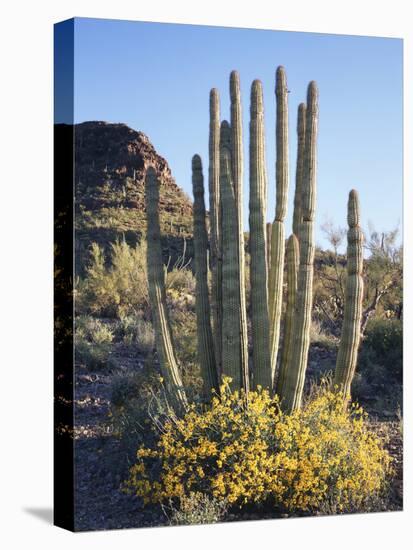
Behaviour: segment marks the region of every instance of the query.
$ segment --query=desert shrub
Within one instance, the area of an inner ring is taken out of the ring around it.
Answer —
[[[76,311],[80,313],[121,318],[127,315],[136,315],[138,311],[146,308],[148,304],[146,261],[146,243],[142,242],[134,247],[129,246],[125,241],[119,241],[111,244],[111,253],[109,265],[107,265],[103,250],[98,244],[92,243],[91,249],[90,262],[86,269],[86,277],[78,282],[75,298]]]
[[[99,320],[89,316],[78,316],[75,321],[75,356],[76,362],[90,369],[101,369],[111,365],[110,357],[111,344],[114,336],[110,327],[106,324]]]
[[[375,403],[374,407],[379,411],[386,411],[395,415],[402,402],[402,390],[403,344],[402,321],[395,319],[382,319],[376,318],[369,321],[366,328],[365,337],[361,347],[356,375],[353,382],[352,389],[353,395],[360,401],[367,399]]]
[[[243,393],[230,392],[227,378],[221,389],[221,397],[214,396],[210,407],[202,409],[197,405],[192,405],[182,419],[170,417],[164,422],[158,438],[150,445],[144,444],[137,450],[137,460],[130,470],[130,475],[124,486],[125,490],[143,498],[144,502],[161,502],[189,497],[192,493],[199,493],[211,498],[225,500],[230,505],[239,505],[265,503],[279,510],[296,511],[318,510],[326,503],[340,511],[360,509],[366,501],[384,489],[386,475],[390,470],[390,458],[377,437],[367,427],[363,411],[355,405],[349,411],[343,408],[342,395],[324,388],[301,410],[289,415],[283,414],[279,407],[277,397],[271,398],[267,392],[260,390],[248,394],[248,406]]]
[[[370,356],[370,360],[375,360],[376,364],[383,365],[391,376],[401,379],[402,373],[403,337],[402,322],[397,319],[372,319],[367,325],[363,344],[363,348]]]
[[[310,338],[311,344],[327,349],[334,350],[338,348],[338,339],[333,336],[332,334],[328,334],[326,330],[324,330],[320,321],[313,319],[311,324],[310,331]]]
[[[227,509],[227,505],[225,501],[215,498],[211,498],[204,494],[200,493],[191,493],[187,496],[184,496],[179,499],[179,504],[177,508],[171,502],[169,507],[163,507],[168,517],[170,525],[195,525],[216,523],[224,519]]]
[[[144,318],[142,314],[140,314],[133,316],[126,316],[119,320],[116,327],[116,335],[118,339],[128,345],[136,344],[142,353],[146,354],[153,350],[154,344],[154,332],[152,324]]]
[[[195,290],[195,278],[192,272],[189,268],[181,267],[183,268],[174,267],[171,271],[167,272],[166,279],[166,290],[173,290],[190,294],[194,296]]]

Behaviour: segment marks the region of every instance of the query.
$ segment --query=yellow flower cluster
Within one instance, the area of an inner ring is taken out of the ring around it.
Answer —
[[[323,389],[301,410],[287,416],[280,409],[277,396],[271,398],[267,391],[260,390],[248,393],[248,398],[241,392],[230,392],[227,378],[222,385],[220,396],[214,396],[209,407],[203,410],[193,404],[183,418],[168,420],[156,444],[151,448],[143,446],[137,451],[137,462],[130,470],[130,477],[125,483],[125,490],[144,498],[145,503],[160,502],[173,498],[180,498],[194,492],[224,499],[230,504],[242,505],[253,502],[271,502],[277,507],[288,510],[317,510],[325,502],[339,511],[356,507],[381,490],[390,467],[390,457],[376,436],[367,428],[362,409],[354,405],[348,410],[343,408],[342,395]]]

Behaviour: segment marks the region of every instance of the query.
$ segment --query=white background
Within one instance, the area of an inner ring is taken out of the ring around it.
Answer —
[[[341,2],[316,0],[253,1],[241,5],[240,1],[211,0],[206,2],[172,0],[141,2],[129,0],[66,0],[28,1],[3,2],[1,18],[0,150],[2,158],[0,166],[0,365],[0,405],[1,409],[0,464],[0,540],[3,548],[89,548],[98,544],[100,548],[229,548],[301,546],[312,549],[407,548],[407,533],[412,531],[412,482],[411,447],[412,390],[411,337],[405,338],[405,512],[339,517],[253,522],[200,527],[183,527],[73,534],[54,527],[38,515],[51,516],[52,496],[52,85],[52,23],[75,16],[99,17],[271,28],[275,29],[403,37],[405,41],[405,283],[405,335],[413,334],[411,321],[412,263],[411,243],[413,194],[411,189],[412,119],[412,25],[408,7],[411,1],[347,0]],[[28,509],[37,509],[37,514],[29,513]]]

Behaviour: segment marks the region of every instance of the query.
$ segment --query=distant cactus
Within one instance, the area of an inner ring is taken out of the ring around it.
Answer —
[[[209,397],[213,388],[218,391],[219,387],[218,376],[215,363],[214,345],[213,341],[210,316],[210,309],[208,285],[208,262],[207,258],[208,250],[208,237],[206,225],[204,195],[204,180],[202,170],[202,161],[198,154],[193,156],[192,163],[192,177],[194,200],[193,214],[194,224],[194,244],[195,260],[196,294],[197,331],[198,349],[198,357],[200,365],[204,388],[204,396]]]
[[[243,378],[243,386],[247,391],[249,386],[248,363],[248,344],[245,291],[244,254],[243,211],[243,155],[242,132],[242,114],[239,75],[237,71],[232,71],[230,77],[231,120],[231,154],[232,178],[236,202],[237,228],[237,233],[233,236],[237,239],[239,270],[239,288],[240,292],[239,303],[240,335],[240,354],[241,370]]]
[[[266,252],[266,228],[265,219],[266,215],[267,181],[265,162],[264,124],[263,97],[261,81],[255,80],[252,85],[251,92],[250,121],[250,188],[249,211],[250,237],[249,247],[251,259],[250,270],[251,292],[251,313],[253,372],[254,387],[260,386],[272,389],[272,376],[270,360],[270,346]]]
[[[356,191],[352,190],[349,195],[348,206],[348,231],[346,297],[344,309],[344,316],[342,332],[337,358],[335,374],[335,382],[343,392],[346,400],[350,397],[351,384],[355,371],[361,332],[360,329],[362,313],[363,285],[362,273],[363,269],[363,235],[360,225],[360,212],[358,195]]]
[[[211,293],[211,303],[213,315],[213,326],[214,346],[218,373],[222,372],[222,352],[221,348],[222,342],[222,247],[221,220],[220,191],[219,183],[220,179],[219,173],[220,125],[220,107],[219,94],[217,89],[213,88],[210,92],[210,111],[209,134],[209,187],[210,209],[209,213],[210,225],[210,259],[212,276]]]
[[[291,368],[287,373],[285,379],[283,402],[286,410],[291,411],[300,408],[307,364],[310,341],[310,335],[313,292],[313,266],[315,249],[314,236],[314,224],[316,193],[316,165],[318,117],[318,90],[315,82],[311,82],[308,87],[306,119],[306,131],[302,187],[301,220],[299,234],[300,261],[299,266],[293,328],[294,338]]]
[[[147,168],[145,184],[145,193],[147,220],[147,250],[148,284],[155,334],[155,340],[161,371],[165,381],[166,389],[172,405],[176,411],[181,411],[186,408],[187,402],[174,350],[171,330],[166,307],[165,275],[162,257],[161,237],[159,219],[159,185],[154,168],[151,166]]]
[[[293,232],[296,237],[299,238],[299,230],[301,222],[301,211],[303,168],[305,144],[306,113],[306,105],[302,102],[298,108],[297,131],[297,144],[296,177],[296,181],[294,199],[293,224]]]
[[[276,124],[276,209],[274,221],[272,225],[271,242],[271,264],[269,278],[269,302],[270,324],[270,338],[271,368],[273,382],[276,370],[283,296],[283,281],[285,246],[284,220],[287,212],[288,188],[289,183],[288,166],[288,91],[285,70],[280,65],[276,72],[276,103],[277,107]]]
[[[292,368],[291,364],[294,338],[293,329],[293,324],[295,305],[297,286],[297,278],[299,262],[299,244],[296,236],[293,233],[289,238],[287,244],[287,250],[286,254],[287,258],[287,302],[284,326],[284,333],[281,357],[278,377],[276,387],[276,393],[281,397],[284,392],[284,386],[286,375]]]

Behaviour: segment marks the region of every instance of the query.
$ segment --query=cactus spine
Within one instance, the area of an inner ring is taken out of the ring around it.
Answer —
[[[165,275],[162,258],[161,236],[159,218],[159,185],[154,168],[151,166],[147,168],[145,183],[145,194],[147,218],[147,251],[148,285],[155,331],[155,341],[162,375],[165,380],[167,392],[173,407],[177,412],[186,408],[187,403],[174,351],[171,330],[166,307]]]
[[[231,130],[227,121],[223,121],[221,125],[220,146],[220,180],[222,223],[222,346],[222,372],[232,379],[231,386],[233,390],[240,389],[243,385],[243,374],[241,366],[241,350],[239,304],[239,298],[240,294],[239,285],[240,280],[239,275],[238,246],[237,241],[234,237],[237,231],[236,200],[232,178],[231,155]]]
[[[206,226],[204,195],[204,180],[202,170],[202,162],[199,155],[194,155],[192,162],[192,178],[194,201],[193,213],[194,231],[195,268],[196,284],[196,307],[197,325],[198,357],[200,365],[204,388],[204,396],[209,397],[212,389],[218,390],[219,386],[218,377],[215,363],[214,348],[210,318],[210,308],[208,288],[208,238]]]
[[[210,244],[211,255],[210,260],[212,276],[211,293],[211,302],[213,314],[213,332],[216,363],[218,373],[222,372],[222,297],[222,245],[221,222],[220,189],[220,177],[219,173],[220,163],[219,159],[220,139],[220,103],[218,90],[214,88],[210,92],[209,152],[209,186],[210,208],[210,231],[211,233]]]
[[[231,120],[231,146],[232,178],[236,203],[237,227],[237,239],[239,271],[239,287],[240,291],[239,304],[240,334],[240,357],[241,369],[243,380],[243,386],[247,391],[249,386],[248,363],[248,346],[245,291],[244,256],[243,213],[243,155],[242,132],[242,116],[240,86],[239,75],[237,71],[232,71],[230,77]]]
[[[266,257],[266,226],[265,222],[267,186],[265,164],[264,121],[262,83],[256,79],[252,84],[251,93],[250,120],[250,194],[249,203],[250,245],[251,264],[250,269],[251,291],[251,303],[252,349],[254,373],[254,387],[260,385],[265,388],[272,388],[272,380],[270,358],[268,295]]]
[[[283,279],[285,248],[285,242],[284,221],[287,209],[289,179],[288,172],[288,92],[285,71],[283,67],[278,67],[276,74],[276,103],[277,107],[276,128],[276,211],[271,234],[271,265],[269,279],[269,299],[271,348],[271,367],[273,381],[276,369],[283,295]]]
[[[306,114],[306,105],[302,103],[298,107],[297,130],[297,142],[298,146],[297,149],[296,172],[296,181],[294,199],[293,224],[293,232],[296,237],[299,238],[299,230],[301,222],[301,209],[303,169],[305,142]]]
[[[288,288],[283,341],[280,365],[276,388],[276,392],[279,396],[283,395],[286,373],[292,368],[291,364],[293,345],[293,321],[295,304],[297,287],[297,277],[299,261],[299,244],[296,236],[293,233],[289,238],[287,244],[287,288]]]
[[[318,92],[316,84],[313,80],[308,86],[307,101],[305,149],[304,155],[302,199],[301,210],[302,221],[300,225],[300,236],[299,240],[300,260],[298,274],[296,303],[294,315],[293,328],[294,338],[291,368],[287,373],[285,380],[284,407],[288,412],[300,408],[307,364],[310,339],[313,281],[313,267],[315,247],[314,238],[314,223],[316,192],[316,165],[318,114]]]
[[[346,296],[342,333],[337,357],[335,375],[335,382],[343,392],[345,400],[349,400],[351,385],[357,362],[358,349],[360,340],[360,328],[362,312],[363,288],[363,280],[362,276],[363,266],[363,235],[360,226],[360,212],[358,195],[356,191],[352,190],[349,195],[348,204],[348,231]]]

